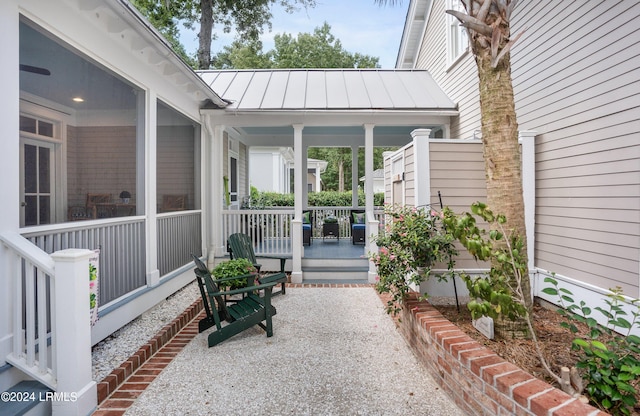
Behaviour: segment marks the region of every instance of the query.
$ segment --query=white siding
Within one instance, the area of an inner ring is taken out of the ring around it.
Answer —
[[[477,71],[475,62],[471,53],[467,53],[451,66],[447,67],[446,56],[446,49],[445,0],[434,0],[416,65],[416,69],[426,69],[446,94],[457,104],[460,115],[451,119],[451,131],[450,136],[454,138],[473,138],[473,132],[480,129],[480,115]]]
[[[640,33],[637,26],[640,16],[640,3],[632,0],[614,2],[549,2],[543,7],[534,2],[521,2],[514,17],[513,34],[523,27],[529,28],[512,53],[513,80],[520,128],[537,131],[536,146],[536,266],[604,288],[621,286],[629,296],[639,297],[640,221],[640,60]]]
[[[482,153],[482,145],[480,141],[469,142],[465,141],[449,142],[440,142],[431,140],[429,156],[430,160],[431,196],[431,205],[437,208],[441,207],[437,192],[441,193],[443,206],[451,208],[454,212],[459,214],[470,211],[471,204],[477,201],[486,201],[486,188],[484,164]],[[490,267],[488,263],[476,261],[462,246],[457,244],[459,255],[456,259],[456,268],[463,269],[475,269],[482,268],[486,269]],[[478,225],[483,228],[487,224],[479,221]]]

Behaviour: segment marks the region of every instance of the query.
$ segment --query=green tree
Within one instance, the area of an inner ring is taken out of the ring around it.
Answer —
[[[321,27],[315,27],[313,34],[301,33],[296,36],[284,33],[275,35],[274,40],[274,49],[263,53],[261,42],[249,40],[236,41],[214,57],[212,61],[212,67],[220,69],[234,68],[239,69],[299,68],[374,68],[379,67],[379,58],[361,54],[348,52],[343,47],[341,41],[331,34],[331,26],[325,22]]]
[[[272,52],[262,53],[262,42],[255,41],[244,42],[237,40],[230,45],[224,47],[222,51],[216,54],[212,59],[211,67],[218,69],[267,69],[272,68]]]
[[[515,103],[511,75],[510,50],[521,34],[511,38],[510,20],[518,0],[461,0],[467,13],[450,10],[445,11],[459,20],[461,25],[466,28],[478,71],[481,115],[481,126],[486,177],[487,195],[487,204],[507,218],[504,229],[525,239],[526,233],[522,182],[521,175],[521,158],[518,140],[518,124],[516,118]],[[522,282],[528,309],[531,307],[531,293],[527,270],[521,270],[524,277]],[[377,4],[396,3],[398,0],[375,0]],[[522,249],[523,258],[526,258],[526,244]]]
[[[313,34],[301,33],[294,37],[289,34],[277,34],[274,38],[275,48],[273,56],[274,68],[374,68],[379,66],[379,58],[346,51],[342,46],[341,41],[331,34],[331,26],[325,21],[322,26],[315,28]]]
[[[183,5],[188,1],[162,3],[157,0],[131,0],[131,2],[149,21],[165,38],[170,44],[175,52],[188,64],[193,67],[197,67],[194,57],[188,55],[184,47],[179,40],[179,30],[178,21],[187,18],[183,11]]]
[[[275,4],[282,5],[289,14],[296,10],[299,5],[305,8],[315,7],[315,0],[133,0],[132,2],[172,44],[179,45],[177,38],[178,33],[177,26],[178,22],[182,22],[186,27],[193,28],[197,22],[199,26],[199,46],[195,63],[198,69],[209,69],[211,65],[211,43],[217,37],[214,31],[215,26],[227,33],[233,29],[236,33],[238,38],[257,42],[265,27],[271,28],[271,7]],[[190,63],[195,61],[189,58]]]

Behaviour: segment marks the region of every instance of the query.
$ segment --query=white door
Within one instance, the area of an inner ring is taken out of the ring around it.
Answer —
[[[21,200],[20,227],[53,223],[55,216],[55,171],[54,160],[55,144],[37,140],[21,138],[21,157],[20,196]]]

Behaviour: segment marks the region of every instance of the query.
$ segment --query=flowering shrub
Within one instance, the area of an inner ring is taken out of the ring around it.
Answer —
[[[435,263],[446,262],[449,270],[453,270],[453,257],[458,254],[453,245],[453,237],[443,228],[441,213],[431,209],[395,206],[385,206],[385,212],[387,219],[384,231],[378,235],[375,241],[379,249],[378,253],[373,253],[369,256],[376,266],[378,277],[376,288],[380,293],[391,293],[392,297],[387,306],[387,313],[396,313],[400,310],[398,303],[402,301],[411,289],[411,285],[418,285],[429,277],[431,273],[431,268]],[[438,277],[446,280],[445,276]]]

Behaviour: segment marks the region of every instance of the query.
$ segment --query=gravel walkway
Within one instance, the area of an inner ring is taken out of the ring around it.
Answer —
[[[200,295],[198,287],[194,281],[159,304],[97,344],[92,349],[92,371],[93,380],[97,382],[102,380],[131,356],[143,345],[155,336],[162,327],[178,316],[194,302]]]
[[[458,415],[462,413],[436,384],[426,370],[420,365],[390,318],[384,311],[383,305],[373,288],[287,288],[287,295],[274,298],[278,313],[274,318],[274,337],[268,338],[257,326],[212,348],[207,347],[207,331],[195,337],[137,399],[125,415],[410,415]]]

